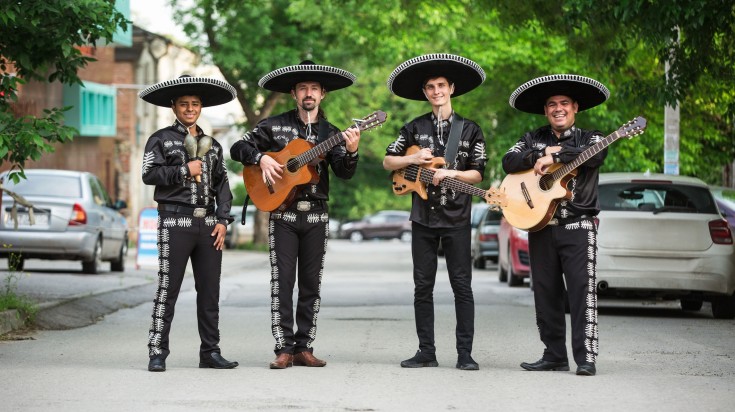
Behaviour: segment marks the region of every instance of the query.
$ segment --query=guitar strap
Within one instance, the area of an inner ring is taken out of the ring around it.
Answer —
[[[458,145],[463,127],[464,119],[460,116],[455,113],[454,112],[453,117],[451,124],[451,127],[445,152],[445,158],[448,169],[454,166],[454,161],[456,157],[458,149]]]
[[[317,138],[317,143],[320,143],[326,140],[329,136],[329,125],[327,121],[322,117],[320,117],[319,120],[319,126]]]

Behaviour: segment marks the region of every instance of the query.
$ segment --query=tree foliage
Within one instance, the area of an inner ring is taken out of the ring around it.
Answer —
[[[13,112],[13,103],[17,101],[17,92],[27,80],[54,81],[70,84],[81,82],[77,75],[77,71],[95,59],[83,55],[77,47],[87,45],[94,45],[101,40],[112,41],[113,35],[118,28],[126,29],[127,22],[122,14],[115,10],[113,0],[19,0],[1,2],[0,11],[0,163],[9,162],[12,169],[18,167],[21,176],[26,159],[37,160],[42,154],[53,150],[53,143],[70,141],[76,131],[63,125],[63,112],[69,108],[56,108],[45,110],[43,116],[20,116]]]
[[[292,107],[292,101],[257,87],[258,78],[276,68],[297,63],[306,58],[352,71],[359,78],[353,87],[329,94],[323,105],[331,122],[346,128],[352,120],[377,109],[385,110],[390,118],[381,129],[361,135],[359,171],[351,181],[331,180],[330,213],[339,219],[356,218],[380,208],[410,208],[409,197],[393,196],[387,172],[381,166],[385,150],[404,123],[430,110],[426,103],[409,101],[391,95],[385,85],[389,74],[399,63],[421,54],[446,52],[462,55],[479,63],[488,74],[485,83],[473,92],[452,100],[454,110],[477,122],[484,132],[490,160],[482,187],[498,184],[504,176],[499,162],[503,154],[524,132],[545,124],[545,118],[519,112],[508,106],[508,97],[517,86],[534,77],[554,73],[577,73],[602,81],[613,93],[607,103],[578,115],[578,125],[608,134],[639,114],[648,119],[649,127],[641,137],[614,143],[603,171],[663,171],[663,103],[678,100],[681,106],[681,173],[698,176],[711,183],[718,183],[719,170],[734,157],[733,129],[733,3],[719,0],[627,0],[580,0],[510,1],[457,0],[445,2],[422,0],[264,0],[241,2],[230,0],[197,0],[192,10],[180,10],[189,36],[196,39],[201,52],[222,69],[229,82],[239,86],[249,128],[259,119]],[[666,82],[663,58],[671,47],[671,27],[678,27],[681,34],[672,71],[677,81]]]

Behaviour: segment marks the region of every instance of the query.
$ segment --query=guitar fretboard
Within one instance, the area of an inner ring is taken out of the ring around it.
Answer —
[[[445,178],[440,182],[440,186],[444,187],[464,193],[483,198],[486,196],[486,191],[469,184],[453,178]],[[435,172],[429,169],[423,168],[417,165],[410,165],[403,169],[404,170],[403,174],[406,179],[412,181],[419,181],[426,184],[432,184]]]

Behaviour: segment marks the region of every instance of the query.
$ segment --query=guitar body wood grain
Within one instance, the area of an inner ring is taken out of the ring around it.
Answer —
[[[571,193],[567,188],[567,183],[576,173],[571,173],[556,181],[548,189],[541,187],[541,176],[534,175],[534,169],[508,174],[500,185],[500,190],[505,194],[507,203],[502,210],[504,216],[511,225],[519,229],[534,231],[542,229],[552,217],[560,201],[571,198]],[[549,173],[559,168],[561,164],[551,165]]]
[[[319,182],[319,177],[314,166],[308,165],[292,171],[285,168],[281,179],[277,179],[270,188],[263,182],[262,169],[257,165],[250,165],[243,168],[243,176],[248,193],[253,204],[260,210],[270,212],[275,210],[283,204],[289,204],[295,195],[299,185],[312,184]],[[289,160],[311,149],[315,145],[303,139],[295,139],[290,142],[279,152],[266,152],[262,154],[270,156],[280,164],[287,165]]]

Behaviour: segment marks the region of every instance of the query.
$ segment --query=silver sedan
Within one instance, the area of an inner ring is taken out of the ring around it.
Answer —
[[[35,222],[31,223],[31,215],[28,207],[18,204],[7,193],[3,193],[0,211],[0,258],[9,258],[9,269],[22,270],[26,259],[48,259],[81,260],[83,273],[95,274],[99,272],[103,261],[111,261],[111,271],[124,271],[124,263],[128,248],[126,218],[117,210],[125,207],[124,201],[114,205],[104,187],[95,175],[86,172],[39,169],[25,169],[26,178],[15,184],[4,174],[0,176],[5,188],[20,195],[31,204]]]

